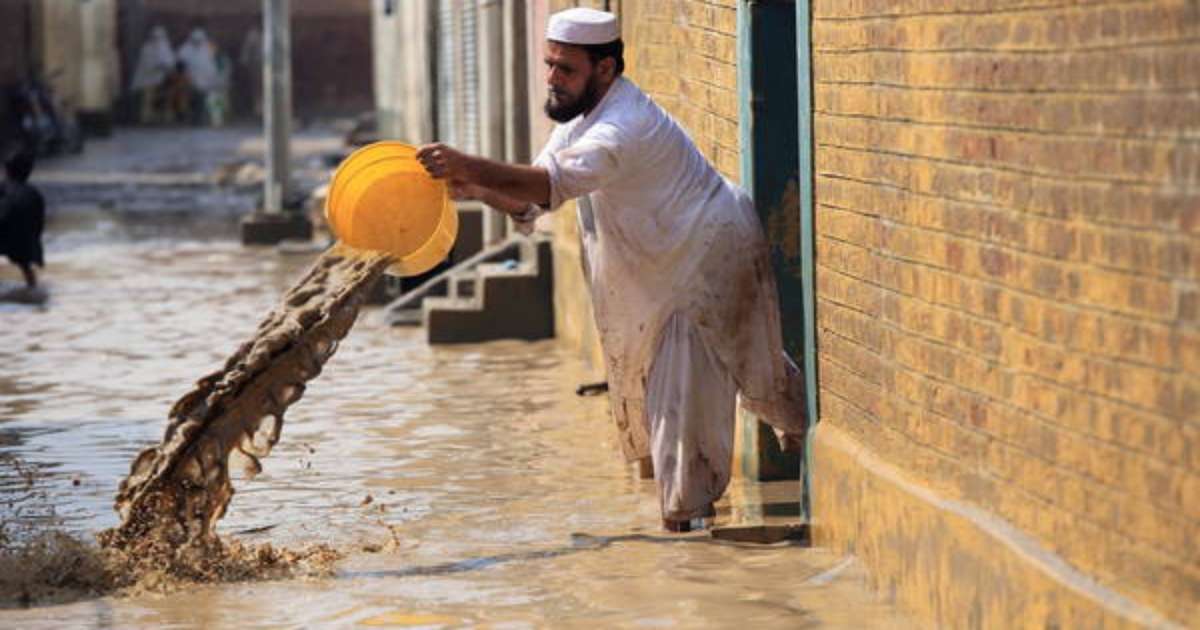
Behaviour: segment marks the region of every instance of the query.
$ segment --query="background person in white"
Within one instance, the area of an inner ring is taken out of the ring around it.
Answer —
[[[462,153],[440,143],[421,147],[416,155],[433,177],[448,179],[455,197],[477,199],[512,216],[527,229],[538,214],[575,197],[580,200],[580,220],[597,325],[605,354],[612,406],[625,456],[632,460],[651,455],[665,529],[684,532],[697,525],[694,519],[713,516],[713,502],[723,493],[730,479],[736,398],[775,427],[788,451],[801,447],[806,427],[801,374],[783,353],[776,290],[761,226],[748,195],[719,175],[676,122],[624,76],[620,30],[613,14],[589,9],[571,9],[551,16],[546,33],[547,116],[559,123],[532,166],[512,165]]]

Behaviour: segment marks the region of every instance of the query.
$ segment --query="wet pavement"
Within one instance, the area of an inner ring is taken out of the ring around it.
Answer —
[[[44,192],[50,207],[60,213],[101,208],[110,214],[158,216],[174,213],[193,213],[198,209],[208,215],[240,216],[254,209],[260,195],[264,160],[265,139],[260,127],[240,125],[221,128],[189,127],[123,128],[110,137],[89,139],[84,154],[56,157],[39,164],[31,181]],[[305,193],[324,182],[337,157],[346,152],[343,142],[345,124],[335,121],[313,125],[295,132],[291,144],[293,187],[297,193]]]
[[[88,599],[56,606],[0,610],[0,625],[11,627],[278,626],[505,627],[910,627],[910,622],[868,592],[861,569],[852,559],[787,543],[761,545],[715,542],[703,534],[672,536],[659,532],[654,487],[621,461],[604,397],[575,397],[575,386],[598,378],[552,341],[429,347],[420,329],[388,327],[369,309],[286,417],[282,437],[257,479],[241,482],[219,530],[246,540],[294,546],[326,542],[350,553],[331,578],[200,586],[170,595]],[[94,210],[59,215],[49,226],[45,279],[51,298],[45,306],[0,305],[0,520],[13,532],[58,528],[85,536],[117,523],[111,501],[134,453],[160,438],[168,408],[197,378],[213,370],[240,344],[312,257],[239,246],[227,216],[115,214]],[[793,486],[736,482],[719,506],[719,523],[736,523],[761,510],[765,497],[790,496]],[[16,283],[16,268],[0,264],[0,283]]]

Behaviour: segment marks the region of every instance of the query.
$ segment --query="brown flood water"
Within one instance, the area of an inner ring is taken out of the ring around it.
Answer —
[[[552,342],[509,342],[453,347],[429,347],[419,329],[389,328],[367,308],[324,369],[287,413],[281,438],[253,481],[235,479],[236,493],[217,531],[245,542],[296,547],[325,543],[347,555],[329,577],[202,585],[167,595],[91,598],[64,604],[0,610],[0,627],[264,626],[579,627],[910,627],[910,623],[866,592],[858,565],[821,549],[716,543],[701,535],[671,536],[660,533],[653,483],[640,480],[620,459],[604,398],[577,398],[573,388],[598,376]],[[160,440],[169,408],[198,377],[213,371],[247,338],[314,256],[282,256],[270,250],[246,250],[222,234],[201,240],[188,228],[167,236],[146,230],[108,231],[103,241],[83,233],[58,235],[49,245],[47,282],[52,298],[45,308],[0,304],[0,460],[20,459],[27,477],[11,465],[0,466],[0,518],[11,533],[58,529],[86,538],[117,523],[113,497],[135,454]],[[757,501],[757,486],[736,483],[718,509],[724,522],[735,521]],[[0,281],[15,282],[15,269],[0,266]]]

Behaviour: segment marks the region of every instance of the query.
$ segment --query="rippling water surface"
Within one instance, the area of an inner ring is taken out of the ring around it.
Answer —
[[[604,398],[577,398],[573,388],[598,376],[551,342],[429,347],[420,329],[388,328],[368,309],[320,376],[287,414],[282,438],[257,479],[241,483],[220,531],[287,545],[324,542],[352,551],[334,578],[205,586],[168,596],[90,599],[66,605],[0,612],[0,626],[190,626],[657,627],[902,627],[905,623],[865,593],[857,567],[825,551],[789,546],[746,546],[659,534],[653,484],[641,480],[619,459]],[[220,366],[312,257],[241,248],[225,223],[154,222],[131,225],[112,218],[86,217],[59,223],[50,243],[45,278],[52,297],[44,308],[0,304],[0,456],[32,473],[32,486],[10,463],[0,474],[0,515],[10,526],[62,528],[85,536],[116,523],[111,498],[135,451],[159,440],[167,409],[192,381]],[[756,488],[737,484],[720,508],[724,519],[734,518]],[[400,536],[399,548],[367,553],[391,538],[390,529]],[[3,267],[0,281],[15,282],[15,268]]]

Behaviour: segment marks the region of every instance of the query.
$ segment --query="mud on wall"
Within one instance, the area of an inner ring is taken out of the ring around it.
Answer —
[[[1064,5],[1017,0],[847,2],[824,0],[812,2],[818,347],[822,421],[844,432],[879,456],[948,497],[998,515],[1101,584],[1182,621],[1194,619],[1200,592],[1200,377],[1200,150],[1195,102],[1200,95],[1200,4],[1182,0]],[[816,480],[816,512],[837,513],[840,497]],[[828,530],[841,545],[854,546],[856,524],[833,522]],[[912,593],[914,605],[931,609],[937,593]],[[881,557],[876,569],[894,574],[904,567]]]

